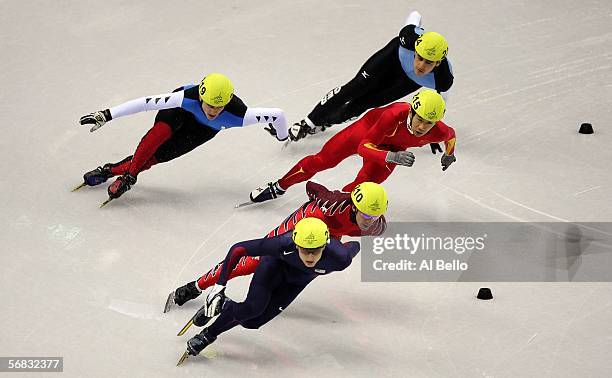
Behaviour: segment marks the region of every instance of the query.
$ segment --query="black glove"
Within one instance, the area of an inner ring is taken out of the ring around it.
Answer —
[[[434,155],[438,152],[442,153],[443,151],[439,144],[437,143],[430,143],[430,147],[432,152]]]
[[[441,159],[442,170],[445,171],[452,163],[456,161],[456,159],[454,155],[448,155],[444,154]]]
[[[312,129],[306,122],[305,120],[301,120],[299,123],[295,123],[290,127],[288,131],[290,140],[294,142],[295,142],[306,137],[310,132]]]
[[[109,109],[107,109],[102,111],[98,111],[85,115],[80,118],[80,125],[93,125],[90,130],[91,133],[104,125],[104,124],[112,119]]]
[[[410,167],[414,164],[415,158],[414,153],[407,151],[397,151],[399,152],[388,151],[385,161],[387,162],[405,166]]]
[[[264,131],[265,130],[271,135],[276,138],[277,138],[277,134],[276,130],[272,125],[272,123],[269,123],[267,127],[264,127]]]

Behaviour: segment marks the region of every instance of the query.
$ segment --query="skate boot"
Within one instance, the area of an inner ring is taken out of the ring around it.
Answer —
[[[192,321],[195,326],[202,327],[206,325],[212,318],[206,315],[207,306],[205,305],[198,310],[194,316],[193,315]]]
[[[170,293],[167,299],[164,309],[164,313],[166,313],[171,309],[176,306],[181,306],[187,302],[198,297],[202,291],[198,289],[196,281],[192,281],[183,286],[180,287]]]
[[[197,287],[196,281],[192,281],[183,286],[176,289],[174,293],[174,302],[179,306],[181,306],[187,302],[196,298],[202,293]]]
[[[181,336],[193,325],[200,327],[205,327],[208,323],[213,317],[208,316],[207,313],[208,305],[205,303],[187,323],[183,327],[178,333],[177,336]],[[225,300],[221,306],[221,310],[230,299],[225,298]],[[166,312],[168,311],[163,311]]]
[[[267,186],[260,187],[256,189],[250,193],[250,200],[255,203],[264,202],[270,200],[275,199],[284,194],[286,192],[278,185],[278,181],[273,183],[271,182],[266,185]]]
[[[137,180],[137,178],[126,172],[124,175],[117,178],[108,188],[108,192],[109,198],[114,199],[118,198],[121,196],[131,188],[131,186],[135,184]]]
[[[213,343],[216,339],[216,337],[209,334],[207,328],[206,328],[189,340],[187,342],[187,353],[192,356],[196,356],[209,345]]]
[[[109,163],[97,168],[84,174],[83,178],[85,185],[92,186],[96,186],[101,184],[105,182],[110,178],[114,176],[111,170],[112,164]]]

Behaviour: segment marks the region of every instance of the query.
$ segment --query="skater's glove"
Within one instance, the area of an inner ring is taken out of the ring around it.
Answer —
[[[277,138],[277,134],[276,130],[272,125],[272,123],[269,123],[267,127],[264,127],[264,131],[265,130],[271,135],[276,138]]]
[[[279,139],[278,136],[276,129],[273,127],[272,123],[269,123],[267,127],[264,127],[264,131],[265,129],[270,135],[274,137],[279,141],[285,141],[290,137],[286,137],[285,139]]]
[[[313,133],[316,129],[312,129],[303,119],[300,123],[296,123],[291,126],[288,131],[289,136],[290,140],[295,142],[306,137],[308,134]]]
[[[80,118],[80,125],[93,125],[89,131],[92,132],[98,129],[104,125],[104,124],[112,119],[112,117],[109,110],[107,109],[102,111],[98,111],[85,115]]]
[[[443,151],[439,144],[437,143],[430,143],[430,147],[432,152],[434,155],[438,152],[442,153]]]
[[[456,161],[456,159],[454,155],[448,155],[444,154],[441,159],[442,170],[445,171],[452,163]]]
[[[224,293],[226,287],[222,285],[215,284],[210,292],[207,296],[206,301],[206,316],[211,318],[219,314],[225,301],[226,297]]]
[[[407,151],[399,151],[397,152],[389,151],[386,156],[386,162],[392,163],[405,166],[410,167],[414,164],[415,158],[414,153]]]
[[[290,140],[295,142],[301,139],[305,136],[305,133],[301,132],[301,128],[299,124],[295,124],[289,128],[288,133]]]

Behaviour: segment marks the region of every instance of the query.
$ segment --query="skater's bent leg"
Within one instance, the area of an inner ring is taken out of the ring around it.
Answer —
[[[305,287],[305,285],[296,286],[296,285],[284,284],[272,293],[272,297],[265,311],[259,316],[240,323],[244,328],[253,329],[257,329],[277,316],[290,305],[290,304],[302,291]]]
[[[120,176],[124,174],[129,172],[129,168],[131,164],[132,155],[120,162],[110,166],[110,169],[113,176]],[[140,172],[147,170],[152,166],[158,163],[157,159],[153,156],[141,167]]]
[[[339,161],[334,164],[330,161],[326,161],[318,154],[310,155],[302,159],[281,178],[278,180],[278,184],[282,190],[286,190],[290,187],[298,183],[306,181],[319,172],[333,167],[339,163]]]
[[[272,297],[272,293],[280,286],[284,284],[282,267],[280,260],[272,259],[262,258],[251,281],[246,299],[242,302],[238,303],[231,301],[226,302],[219,317],[216,321],[207,328],[212,335],[216,336],[235,322],[242,323],[250,319],[255,318],[264,313]]]
[[[132,176],[137,176],[139,172],[143,170],[143,169],[154,155],[158,148],[172,136],[172,128],[167,123],[160,121],[156,121],[154,125],[141,140],[136,150],[129,166],[128,171]],[[147,168],[148,168],[153,164],[149,164]]]
[[[228,280],[239,276],[249,275],[254,273],[259,263],[259,257],[244,256],[239,261],[235,268],[231,271]],[[197,285],[200,290],[205,290],[209,287],[213,286],[218,280],[220,275],[223,262],[221,262],[212,269],[197,280]]]
[[[153,156],[141,167],[139,172],[141,172],[147,170],[158,163],[158,162],[155,156]]]
[[[374,88],[366,94],[355,99],[346,105],[344,108],[343,118],[348,119],[358,116],[362,114],[369,109],[383,106],[399,100],[404,97],[420,88],[420,86],[410,80],[405,75],[401,69],[395,75],[390,74],[378,82],[375,88]]]
[[[214,322],[207,327],[207,331],[211,336],[216,337],[222,333],[238,325],[239,321],[235,319],[233,306],[237,303],[230,300],[225,303],[220,314]]]
[[[328,92],[324,97],[314,108],[308,115],[308,119],[316,126],[333,125],[344,122],[342,115],[345,104],[353,99],[362,95],[367,92],[370,84],[369,80],[363,77],[359,72],[353,79],[341,87],[337,87]]]
[[[209,127],[200,125],[191,114],[180,109],[172,109],[161,111],[158,120],[168,119],[174,123],[169,123],[173,131],[172,137],[160,146],[157,150],[154,155],[159,163],[167,162],[177,158],[195,149],[211,139],[216,135],[218,131]]]
[[[369,108],[361,106],[354,106],[350,104],[358,99],[367,99],[393,85],[395,80],[405,75],[398,58],[399,38],[395,37],[389,43],[374,54],[364,63],[355,77],[345,85],[329,92],[307,117],[316,125],[320,126],[324,124],[337,124],[342,123],[353,117],[359,115]]]
[[[119,162],[112,164],[112,163],[108,165],[110,165],[110,169],[113,176],[122,175],[127,172],[132,160],[133,156],[134,155],[130,155]]]
[[[383,165],[372,161],[364,160],[364,163],[362,167],[354,181],[346,185],[342,190],[348,192],[352,191],[355,187],[361,183],[366,182],[370,182],[381,183],[385,181],[393,171],[397,165],[393,164],[387,164]]]
[[[319,153],[307,156],[298,162],[295,166],[280,179],[278,180],[278,184],[283,190],[287,190],[291,186],[309,179],[313,177],[318,172],[335,167],[342,161],[353,154],[357,153],[357,144],[353,139],[353,131],[347,128],[338,133],[327,142],[326,142]]]

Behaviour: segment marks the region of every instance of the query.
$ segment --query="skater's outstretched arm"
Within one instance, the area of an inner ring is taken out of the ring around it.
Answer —
[[[113,119],[145,111],[167,109],[180,107],[184,98],[184,91],[179,89],[175,92],[143,97],[128,101],[119,105],[104,110],[91,113],[81,117],[80,122],[81,125],[92,125],[90,131],[92,132],[103,126],[107,122]]]
[[[316,202],[317,206],[323,209],[325,215],[332,216],[337,213],[343,212],[353,205],[351,200],[350,193],[338,191],[338,190],[331,191],[324,186],[318,183],[309,180],[306,185],[306,192],[309,198],[310,199]]]
[[[272,256],[284,260],[287,264],[299,267],[304,267],[303,263],[298,256],[296,247],[292,240],[291,231],[277,237],[256,239],[252,240],[244,241],[234,244],[230,249],[223,263],[220,276],[215,286],[220,286],[224,287],[227,283],[229,274],[243,256]],[[332,262],[328,270],[333,271],[343,270],[350,265],[352,258],[358,254],[361,245],[355,241],[343,243],[336,239],[331,239],[324,252]]]
[[[279,108],[253,108],[249,107],[244,115],[243,126],[245,126],[259,123],[263,123],[269,125],[264,129],[274,136],[280,141],[285,141],[288,137],[288,129],[286,117],[284,111]]]
[[[444,153],[441,158],[441,162],[442,170],[444,171],[448,169],[450,165],[456,161],[454,154],[455,150],[456,136],[455,132],[453,128],[440,121],[438,121],[436,125],[441,135],[440,136],[439,141],[445,143],[445,149]]]
[[[341,271],[347,268],[351,264],[353,259],[360,252],[360,243],[356,241],[351,241],[343,243],[336,239],[332,239],[326,250],[327,258],[331,260],[335,260],[335,263],[331,262],[328,263],[330,271]]]
[[[429,133],[430,137],[429,141],[432,143],[439,143],[444,142],[445,146],[444,153],[446,155],[453,155],[455,150],[456,138],[455,130],[451,127],[441,121],[437,121],[434,127]]]
[[[169,109],[179,107],[181,106],[184,96],[184,91],[181,90],[176,92],[143,97],[128,101],[119,105],[110,108],[109,111],[113,119],[141,112],[145,111]]]

